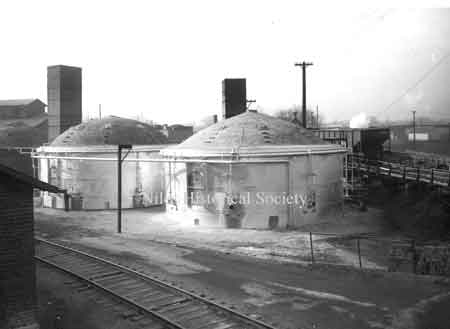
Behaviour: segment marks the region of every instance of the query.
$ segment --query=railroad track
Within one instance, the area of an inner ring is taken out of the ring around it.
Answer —
[[[150,328],[203,329],[275,329],[274,327],[261,321],[250,317],[237,311],[191,293],[187,291],[126,267],[84,252],[43,239],[36,238],[35,249],[35,259],[72,275],[138,310],[142,316],[146,316],[153,320]],[[160,323],[159,327],[154,325],[155,319]]]

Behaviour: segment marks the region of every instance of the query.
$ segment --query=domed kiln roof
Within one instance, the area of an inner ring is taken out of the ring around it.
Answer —
[[[164,149],[162,152],[165,155],[178,155],[183,156],[198,155],[217,152],[226,152],[232,150],[237,150],[240,154],[260,152],[265,153],[282,149],[285,151],[294,150],[312,151],[317,150],[335,150],[340,153],[344,150],[341,146],[330,144],[315,136],[312,131],[300,127],[290,122],[264,114],[248,111],[205,128],[178,145]]]
[[[123,144],[144,145],[167,144],[167,138],[156,129],[149,125],[135,120],[128,119],[112,116],[101,119],[95,119],[84,122],[76,126],[72,127],[57,137],[50,145],[53,146],[77,146],[100,145],[114,145]]]

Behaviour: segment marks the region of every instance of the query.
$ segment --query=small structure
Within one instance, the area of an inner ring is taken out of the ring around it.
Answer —
[[[154,128],[159,130],[162,134],[166,136],[170,144],[175,144],[183,142],[184,140],[193,135],[193,126],[188,126],[177,124],[172,125],[168,125],[164,124],[165,125],[153,125]]]
[[[342,185],[343,161],[347,150],[339,145],[330,144],[316,137],[309,131],[299,127],[292,123],[253,111],[249,111],[222,121],[198,132],[181,144],[163,149],[160,154],[166,159],[166,200],[169,211],[173,214],[179,213],[184,220],[194,223],[214,225],[229,227],[262,228],[278,228],[297,227],[317,221],[328,211],[340,206],[343,199]]]
[[[91,120],[71,128],[56,138],[50,145],[39,148],[31,157],[39,159],[39,175],[40,179],[67,190],[70,195],[70,209],[75,210],[87,209],[91,210],[112,209],[117,208],[117,168],[118,144],[132,144],[133,148],[123,164],[122,173],[122,208],[136,208],[162,204],[164,188],[163,177],[163,164],[148,160],[157,157],[160,149],[167,146],[167,138],[156,129],[144,123],[133,120],[111,116],[101,119]],[[65,201],[55,194],[43,193],[43,206],[62,209]]]
[[[2,328],[16,329],[21,328],[34,329],[39,328],[36,319],[35,267],[34,256],[34,240],[33,201],[33,187],[54,193],[64,193],[64,191],[11,168],[0,164],[0,297],[0,322]]]

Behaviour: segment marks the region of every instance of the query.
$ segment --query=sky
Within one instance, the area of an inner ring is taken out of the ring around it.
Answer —
[[[326,121],[348,119],[362,113],[382,119],[406,119],[413,108],[420,115],[450,120],[450,96],[447,87],[450,83],[450,58],[446,57],[450,51],[450,10],[417,8],[403,6],[370,8],[343,1],[340,7],[323,2],[292,1],[139,1],[135,0],[119,1],[37,1],[5,0],[0,3],[0,37],[2,44],[0,55],[0,99],[38,98],[46,102],[46,66],[59,64],[83,67],[83,115],[84,119],[98,117],[98,104],[102,104],[102,114],[150,120],[160,123],[192,123],[210,115],[221,113],[221,81],[225,78],[247,78],[247,98],[257,100],[252,107],[270,114],[301,103],[301,72],[294,62],[307,61],[315,64],[307,69],[308,107],[317,107]]]

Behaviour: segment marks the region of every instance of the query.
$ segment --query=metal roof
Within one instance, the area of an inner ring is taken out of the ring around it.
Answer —
[[[18,99],[4,100],[0,100],[0,107],[7,107],[24,106],[28,105],[36,101],[39,101],[45,105],[46,104],[36,98],[32,99]]]
[[[142,145],[167,144],[167,138],[161,132],[149,125],[135,120],[112,116],[100,119],[95,119],[84,122],[67,130],[57,137],[49,146],[62,146],[67,147],[74,146],[113,145],[123,144]]]

